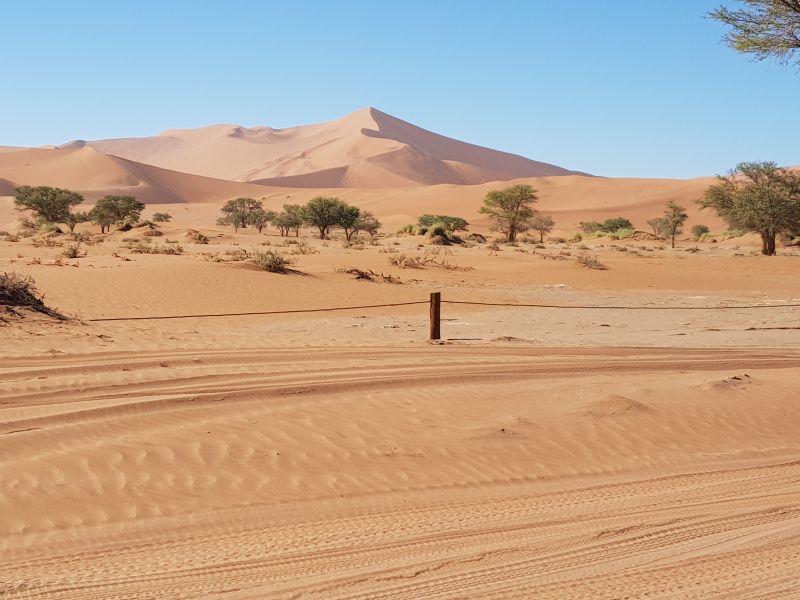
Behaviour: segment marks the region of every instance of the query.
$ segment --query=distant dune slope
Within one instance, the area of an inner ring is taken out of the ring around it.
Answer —
[[[105,153],[164,168],[210,177],[293,187],[363,187],[378,188],[443,184],[474,184],[525,177],[581,174],[557,166],[455,140],[428,131],[372,108],[366,108],[331,122],[280,129],[265,127],[246,128],[235,125],[217,125],[196,129],[170,130],[153,137],[70,142],[66,147],[88,145]]]
[[[264,189],[259,185],[220,180],[172,171],[108,155],[87,146],[75,145],[67,148],[53,149],[19,149],[14,151],[0,152],[0,196],[13,194],[13,187],[20,185],[45,185],[69,188],[83,193],[90,202],[106,194],[121,194],[132,195],[147,203],[206,202],[218,201],[239,196],[252,196],[261,197]]]

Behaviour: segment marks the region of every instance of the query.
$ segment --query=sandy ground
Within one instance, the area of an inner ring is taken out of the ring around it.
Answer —
[[[668,248],[659,243],[591,240],[576,244],[452,247],[432,258],[445,265],[403,270],[388,263],[400,253],[423,258],[433,251],[413,237],[385,238],[357,249],[306,238],[306,252],[276,236],[206,229],[211,245],[189,244],[182,236],[191,219],[161,229],[185,248],[181,256],[130,254],[121,241],[140,232],[114,233],[77,260],[57,260],[64,247],[33,247],[30,240],[0,243],[0,270],[31,274],[51,304],[80,319],[62,323],[25,313],[5,316],[0,331],[0,598],[576,598],[796,598],[800,543],[799,308],[656,310],[505,308],[444,304],[443,343],[427,343],[427,295],[440,290],[445,300],[602,306],[707,307],[800,303],[795,250],[763,259],[750,238]],[[420,301],[420,305],[349,312],[94,323],[95,318],[280,310]],[[245,263],[213,261],[241,249],[279,249],[297,259],[296,274],[280,275],[257,271]],[[402,283],[365,282],[337,271],[350,266],[394,277]],[[574,260],[581,251],[595,255],[609,270],[588,270]]]

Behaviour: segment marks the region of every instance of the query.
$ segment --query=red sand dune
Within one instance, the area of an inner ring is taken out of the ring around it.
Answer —
[[[193,174],[240,181],[252,181],[290,187],[401,187],[440,184],[474,184],[525,177],[577,174],[563,168],[448,138],[428,131],[372,108],[366,108],[331,122],[280,129],[265,127],[246,128],[235,125],[216,125],[197,129],[169,130],[155,137],[113,139],[69,144],[87,144],[106,153],[144,163]]]

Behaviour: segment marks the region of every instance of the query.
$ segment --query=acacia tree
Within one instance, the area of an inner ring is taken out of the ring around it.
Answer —
[[[685,208],[677,204],[673,201],[669,201],[661,219],[661,230],[665,235],[671,239],[671,245],[674,249],[676,237],[682,232],[682,227],[689,215],[685,212]]]
[[[347,243],[349,244],[353,235],[358,231],[358,222],[362,213],[359,208],[345,204],[339,208],[337,218],[337,225],[343,229],[346,237]]]
[[[258,233],[261,234],[265,226],[270,222],[274,220],[276,216],[274,212],[265,210],[262,208],[257,208],[249,213],[247,223],[250,224],[257,229]]]
[[[552,231],[555,225],[553,217],[546,215],[536,214],[531,221],[531,228],[540,234],[540,243],[544,242],[544,236]]]
[[[34,187],[30,186],[20,186],[15,189],[15,204],[19,210],[29,210],[35,214],[39,220],[52,223],[64,223],[69,225],[68,221],[71,213],[71,207],[76,206],[84,201],[84,197],[80,194],[70,190],[45,186]]]
[[[356,231],[363,231],[369,234],[372,239],[374,237],[382,226],[381,222],[369,211],[362,211],[355,224]]]
[[[250,221],[252,212],[263,209],[262,202],[251,198],[236,198],[226,202],[221,209],[223,216],[217,220],[217,225],[229,225],[234,227],[235,233],[240,228],[246,228]]]
[[[347,206],[340,198],[320,196],[311,199],[303,208],[302,213],[303,221],[309,225],[319,228],[320,239],[325,239],[331,228],[340,224],[340,219],[344,210]]]
[[[514,242],[518,233],[529,230],[530,222],[535,213],[532,205],[537,199],[536,190],[527,184],[518,184],[502,190],[488,192],[484,199],[484,203],[479,212],[490,216],[494,221],[491,228],[505,234],[507,242]]]
[[[460,231],[467,231],[469,224],[464,218],[446,215],[437,215],[425,214],[418,218],[418,223],[420,227],[430,227],[435,224],[440,223],[444,224],[447,228],[449,232],[454,233]]]
[[[72,234],[74,230],[77,224],[87,222],[91,220],[90,213],[83,211],[85,212],[68,212],[63,221],[67,226]]]
[[[98,201],[94,207],[89,213],[90,219],[101,227],[101,233],[107,232],[111,225],[128,221],[135,221],[139,219],[142,211],[145,209],[145,205],[134,197],[130,196],[106,195]]]
[[[750,54],[759,60],[775,58],[783,64],[800,63],[800,0],[743,0],[744,7],[737,9],[730,9],[723,6],[710,13],[711,17],[732,28],[723,39],[732,48],[740,52]]]
[[[732,227],[761,234],[763,255],[775,255],[775,241],[778,234],[785,232],[793,232],[800,229],[800,175],[785,168],[779,167],[773,162],[742,162],[726,176],[718,176],[718,183],[709,187],[702,199],[698,201],[701,207],[714,209]]]

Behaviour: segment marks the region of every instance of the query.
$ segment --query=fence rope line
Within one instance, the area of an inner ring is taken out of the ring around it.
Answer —
[[[241,316],[272,315],[306,313],[325,312],[366,309],[429,304],[427,300],[423,301],[357,306],[299,309],[282,310],[270,311],[260,311],[229,313],[155,316],[117,317],[86,319],[83,321],[92,322],[126,321],[141,320],[158,320],[175,319]]]
[[[442,299],[441,304],[525,308],[575,309],[592,310],[723,310],[785,308],[800,308],[800,304],[790,303],[777,304],[705,306],[651,306],[593,305],[560,305],[537,303],[505,303],[447,300]],[[429,304],[429,300],[408,302],[354,306],[280,310],[227,313],[123,317],[115,317],[83,319],[87,322],[99,322],[178,319],[270,315],[295,314],[356,310]]]
[[[520,307],[539,308],[572,309],[597,309],[620,310],[718,310],[741,309],[782,308],[800,308],[800,304],[780,304],[746,305],[702,306],[652,306],[588,305],[562,305],[540,304],[499,303],[446,300],[442,299],[441,304],[452,304],[482,306]]]

